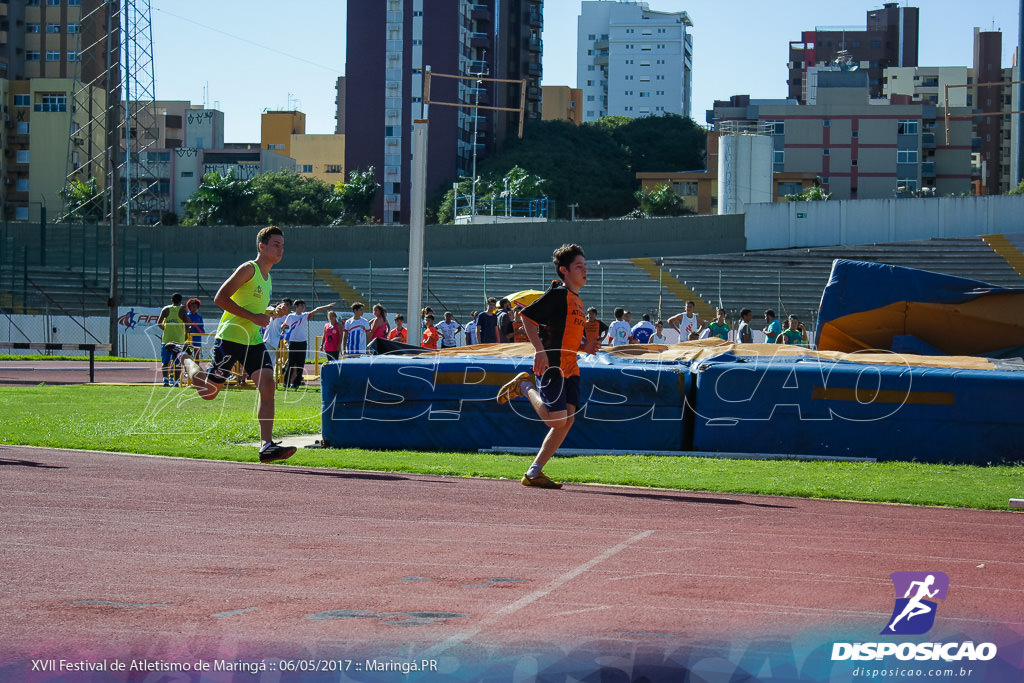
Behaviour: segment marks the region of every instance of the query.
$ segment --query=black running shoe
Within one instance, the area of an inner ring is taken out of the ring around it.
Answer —
[[[288,459],[297,451],[296,447],[292,446],[284,446],[279,442],[275,442],[271,441],[263,446],[259,452],[259,458],[262,463],[266,463]]]

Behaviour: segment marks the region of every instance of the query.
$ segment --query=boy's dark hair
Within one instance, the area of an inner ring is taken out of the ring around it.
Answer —
[[[776,317],[775,312],[773,309],[767,309],[763,312],[765,316],[771,316],[772,318]]]
[[[752,313],[751,309],[747,308],[743,308],[740,312],[740,316],[741,318]]]
[[[291,298],[285,297],[281,299],[282,303],[285,303],[289,305],[290,306],[294,305],[293,304],[293,300]]]
[[[664,326],[664,325],[663,321],[659,319],[655,323],[656,327],[658,325]]]
[[[400,314],[396,314],[394,317],[395,320],[402,320],[404,323],[405,317],[404,319],[404,315]]]
[[[486,301],[487,304],[496,304],[497,302],[497,298],[495,297],[488,297]]]
[[[179,293],[172,293],[171,300],[173,305],[180,305],[183,296]]]
[[[618,307],[614,309],[613,314],[616,320],[620,320],[623,318],[625,311],[622,307]]]
[[[650,321],[650,315],[646,313],[641,316],[641,317],[643,321],[651,322]]]
[[[361,302],[354,302],[351,307],[353,311],[364,308],[364,304]]]
[[[305,300],[301,299],[297,299],[294,301],[294,305],[297,306],[301,305],[305,306],[306,304]]]
[[[271,225],[273,226],[268,226],[260,230],[257,237],[259,244],[268,244],[271,236],[276,235],[281,235],[283,238],[283,232],[279,227]]]
[[[564,276],[559,269],[563,267],[568,268],[578,256],[585,256],[582,248],[576,244],[564,244],[554,251],[552,256],[552,260],[556,270],[556,274],[561,280]]]
[[[434,316],[432,313],[428,313],[425,317],[425,320],[434,321]]]
[[[587,309],[587,314],[591,313],[591,312],[595,313],[599,312],[597,308],[592,306]]]

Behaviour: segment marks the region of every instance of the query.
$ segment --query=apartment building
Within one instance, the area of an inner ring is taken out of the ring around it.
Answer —
[[[774,172],[813,173],[818,176],[824,189],[836,199],[881,198],[933,192],[938,195],[971,193],[971,160],[973,134],[969,107],[950,107],[950,125],[950,142],[945,138],[945,110],[931,103],[883,103],[870,96],[867,71],[839,70],[820,72],[816,105],[800,105],[794,100],[752,100],[747,96],[736,96],[727,101],[718,101],[708,115],[708,122],[717,127],[726,120],[762,124],[770,130],[773,143],[773,168]]]
[[[306,134],[305,114],[301,111],[289,110],[283,111],[264,111],[261,116],[261,148],[277,152],[285,156],[291,156],[291,136]]]
[[[638,116],[672,114],[689,117],[691,112],[692,36],[689,31],[693,24],[686,12],[666,12],[651,10],[647,2],[589,0],[582,3],[578,26],[577,87],[583,91],[583,121],[594,121],[608,115]]]
[[[430,121],[426,192],[430,196],[471,173],[475,163],[500,147],[508,136],[519,133],[519,112],[497,112],[479,106],[518,108],[525,99],[525,118],[540,120],[541,37],[543,0],[349,0],[347,7],[347,40],[344,125],[346,133],[345,168],[350,171],[374,167],[383,190],[373,212],[386,224],[408,222],[413,121],[428,116]],[[432,77],[430,100],[459,106],[436,105],[424,110],[424,73],[428,66],[433,73],[465,78]],[[472,75],[523,81],[526,85],[477,81]]]
[[[870,97],[878,99],[883,97],[883,71],[889,67],[913,67],[918,65],[919,9],[915,7],[904,7],[896,2],[885,2],[883,8],[867,11],[866,27],[817,27],[813,30],[802,32],[800,40],[789,42],[788,85],[788,98],[803,104],[813,103],[814,93],[815,67],[840,62],[858,67],[867,73]]]
[[[290,139],[290,152],[296,163],[295,170],[304,177],[315,178],[330,185],[346,181],[345,163],[345,136],[337,134],[293,134]]]

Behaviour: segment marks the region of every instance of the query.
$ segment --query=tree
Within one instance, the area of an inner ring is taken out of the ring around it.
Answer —
[[[232,170],[226,177],[214,172],[204,174],[201,179],[201,184],[185,204],[185,212],[180,224],[187,226],[204,225],[255,225],[252,203],[253,193],[247,181],[238,180]]]
[[[786,195],[785,199],[790,202],[797,201],[825,201],[829,199],[831,195],[824,192],[823,188],[819,185],[815,185],[805,189],[802,193]]]
[[[348,183],[339,182],[334,186],[331,205],[334,210],[335,218],[331,225],[350,225],[373,222],[371,215],[373,202],[380,187],[375,177],[375,168],[371,166],[365,172],[350,171]]]
[[[633,215],[638,217],[691,215],[695,212],[686,206],[684,198],[676,193],[668,182],[652,190],[640,189],[634,194],[639,207]]]
[[[506,200],[540,198],[546,197],[545,188],[547,181],[539,176],[530,173],[518,166],[514,166],[501,177],[488,174],[479,180],[476,187],[476,205],[478,213],[489,212],[489,207],[493,205],[496,211],[504,212],[504,204]],[[439,223],[450,223],[454,222],[456,208],[455,203],[456,193],[463,198],[469,197],[473,191],[471,179],[463,179],[445,193],[437,209],[436,217]]]
[[[1022,180],[1017,187],[1011,190],[1007,194],[1013,195],[1024,194],[1024,180]]]
[[[95,177],[91,177],[88,181],[72,180],[58,192],[66,207],[66,216],[71,220],[92,223],[96,223],[103,219],[104,214],[103,197]]]

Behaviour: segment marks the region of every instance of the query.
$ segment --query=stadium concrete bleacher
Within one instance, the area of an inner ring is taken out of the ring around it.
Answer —
[[[779,314],[795,313],[805,320],[813,320],[834,259],[841,258],[890,263],[970,278],[1005,287],[1024,287],[1024,276],[980,236],[868,245],[783,249],[707,255],[667,256],[649,259],[656,267],[646,270],[629,258],[589,260],[589,283],[582,296],[586,304],[598,307],[601,319],[610,321],[614,307],[621,306],[634,312],[634,322],[644,313],[666,318],[679,312],[692,291],[705,315],[721,303],[734,319],[742,307],[754,309],[756,319],[765,308],[777,309]],[[482,309],[487,296],[501,297],[523,289],[546,289],[554,274],[550,261],[495,265],[474,265],[425,268],[422,302],[438,311],[451,310],[457,319],[465,321],[473,311]],[[312,306],[335,300],[343,313],[357,297],[366,304],[383,303],[392,315],[403,311],[407,297],[407,271],[403,268],[290,269],[279,266],[273,270],[274,297],[305,298]],[[0,278],[4,307],[18,313],[23,303],[29,312],[93,316],[107,314],[107,273],[88,268],[82,269],[29,267],[26,278]],[[212,297],[228,273],[215,268],[126,269],[120,273],[119,299],[122,306],[158,307],[166,304],[172,291],[203,299],[207,316],[214,307]],[[1005,238],[1010,245],[1024,242],[1020,234]]]

